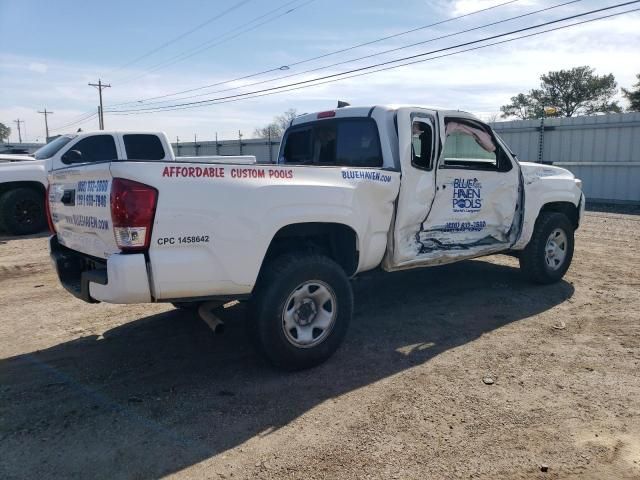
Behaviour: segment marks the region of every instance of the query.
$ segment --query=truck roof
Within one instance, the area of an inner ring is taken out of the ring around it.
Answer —
[[[97,134],[119,135],[128,134],[137,134],[158,135],[162,136],[166,134],[160,131],[130,130],[85,130],[87,131],[75,132],[70,132],[64,135],[76,137],[80,137]]]
[[[327,112],[335,112],[335,115],[326,118],[357,117],[366,117],[371,115],[374,110],[394,113],[401,108],[421,108],[436,111],[444,114],[449,115],[477,120],[480,120],[471,113],[459,110],[455,110],[439,107],[405,104],[389,104],[385,105],[351,106],[327,110]],[[318,114],[323,112],[313,112],[300,115],[293,119],[290,126],[302,124],[309,122],[319,120]]]

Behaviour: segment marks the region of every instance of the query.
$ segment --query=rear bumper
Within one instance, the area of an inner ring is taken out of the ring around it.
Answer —
[[[127,255],[115,254],[106,259],[98,259],[67,248],[60,244],[54,234],[49,241],[51,258],[61,284],[69,293],[86,302],[92,303],[101,302],[126,304],[135,303],[148,303],[152,301],[144,254],[133,254]]]

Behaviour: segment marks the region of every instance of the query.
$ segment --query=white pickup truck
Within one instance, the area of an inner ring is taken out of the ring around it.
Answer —
[[[51,159],[48,196],[53,235],[49,244],[61,283],[72,293],[87,302],[135,303],[171,302],[179,306],[234,300],[249,300],[248,328],[260,351],[275,365],[289,369],[312,367],[328,358],[343,340],[354,308],[350,277],[381,266],[386,271],[439,265],[497,253],[518,255],[523,273],[537,283],[560,281],[572,261],[575,231],[583,214],[585,201],[580,182],[569,171],[552,166],[519,162],[493,130],[468,113],[416,107],[375,106],[343,108],[295,117],[283,138],[277,164],[259,165],[235,158],[174,160],[164,134],[96,133],[68,141]]]

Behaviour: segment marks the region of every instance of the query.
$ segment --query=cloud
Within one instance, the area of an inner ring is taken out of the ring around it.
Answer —
[[[475,112],[485,117],[496,111],[514,95],[538,86],[540,75],[551,70],[586,65],[593,66],[598,74],[614,74],[620,86],[629,87],[635,82],[637,47],[640,43],[640,30],[636,14],[589,24],[506,44],[468,52],[397,69],[269,96],[184,110],[140,115],[106,115],[106,128],[166,131],[173,138],[192,139],[195,132],[199,139],[212,139],[217,131],[220,139],[236,138],[240,129],[247,139],[256,127],[267,123],[276,115],[290,108],[296,108],[300,113],[324,110],[335,107],[338,98],[356,105],[395,103],[439,106]],[[29,137],[43,136],[44,121],[37,111],[45,107],[55,112],[50,121],[50,128],[66,125],[86,112],[96,112],[98,92],[86,84],[97,79],[95,72],[108,70],[105,66],[56,61],[46,58],[0,55],[0,122],[11,125],[12,119],[26,119]],[[129,83],[107,78],[114,86],[104,91],[105,106],[110,108],[117,103],[160,95],[224,81],[280,64],[285,56],[296,50],[284,48],[259,53],[262,57],[257,60],[249,55],[243,58],[245,66],[234,69],[225,64],[165,70]],[[230,87],[222,84],[210,90],[213,97],[231,95],[340,72],[349,69],[479,38],[489,33],[485,31],[412,48],[275,82],[219,93],[212,91]],[[300,66],[283,73],[288,74],[396,47],[425,37],[399,39]],[[335,47],[325,45],[324,39],[314,44],[315,32],[309,32],[308,57],[324,53]],[[91,118],[85,123],[68,127],[63,131],[74,131],[80,126],[84,129],[97,128],[97,119]],[[468,0],[448,1],[448,8],[468,8]],[[123,78],[141,73],[136,69],[119,72]],[[519,27],[510,25],[490,30],[495,33]],[[45,66],[45,72],[31,69],[32,64]],[[340,47],[358,42],[350,37]],[[270,77],[260,76],[247,81],[261,80]],[[208,97],[196,97],[185,101],[204,99]],[[230,86],[242,86],[241,81]],[[474,10],[482,7],[474,3]]]
[[[42,74],[46,73],[48,70],[47,64],[42,63],[33,62],[29,64],[28,69],[31,71]]]
[[[453,4],[453,15],[462,15],[501,4],[505,3],[506,0],[455,0],[451,3]],[[536,3],[534,0],[521,0],[518,5],[531,5]]]

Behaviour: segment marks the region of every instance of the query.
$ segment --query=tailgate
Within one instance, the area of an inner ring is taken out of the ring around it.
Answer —
[[[49,174],[49,194],[48,199],[53,223],[59,243],[73,250],[99,258],[106,258],[111,254],[119,252],[115,239],[111,222],[110,201],[110,195],[112,180],[109,163],[105,162],[89,165],[85,165],[57,170]]]

